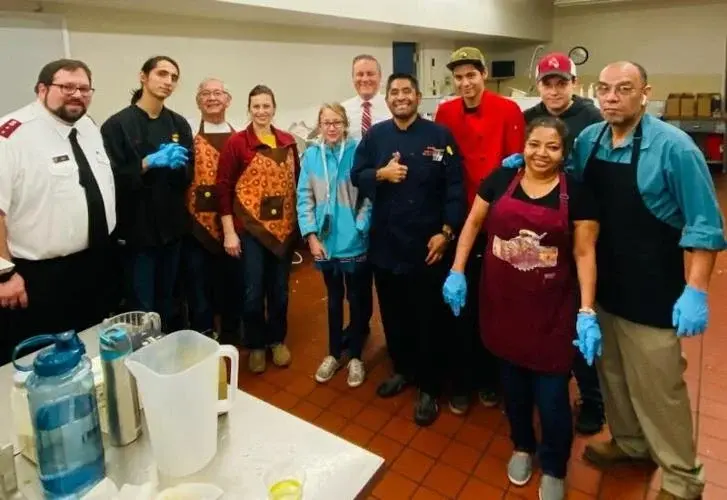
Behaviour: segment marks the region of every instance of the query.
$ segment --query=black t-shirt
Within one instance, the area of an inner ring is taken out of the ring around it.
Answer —
[[[584,184],[580,183],[571,176],[566,173],[566,179],[568,194],[568,200],[569,218],[571,222],[583,220],[598,220],[598,208],[595,200],[591,192]],[[478,193],[481,198],[491,204],[497,201],[506,191],[512,181],[518,173],[518,169],[501,167],[497,169],[482,181]],[[519,184],[513,192],[513,198],[535,205],[556,209],[560,206],[560,185],[558,184],[545,196],[535,199],[529,197]]]

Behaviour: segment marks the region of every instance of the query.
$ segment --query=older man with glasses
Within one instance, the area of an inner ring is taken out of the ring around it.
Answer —
[[[194,139],[194,176],[187,193],[186,203],[192,220],[191,235],[184,239],[182,266],[190,325],[193,329],[203,332],[213,330],[230,342],[239,344],[240,304],[235,308],[234,297],[241,297],[239,269],[224,252],[222,233],[219,218],[215,183],[220,153],[226,141],[235,131],[227,120],[226,113],[233,98],[222,80],[208,77],[199,84],[196,96],[197,105],[201,115],[199,122],[191,125],[196,132]]]

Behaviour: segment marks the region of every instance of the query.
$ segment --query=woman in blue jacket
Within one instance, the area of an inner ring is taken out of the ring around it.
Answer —
[[[342,365],[343,309],[344,294],[349,302],[350,324],[346,331],[349,355],[347,383],[351,388],[363,384],[365,372],[361,357],[371,311],[371,273],[366,258],[371,209],[371,202],[361,196],[351,182],[350,175],[357,143],[347,135],[349,123],[344,107],[337,103],[323,105],[319,111],[318,126],[321,142],[310,147],[304,152],[297,192],[297,212],[301,233],[308,243],[317,267],[322,271],[328,294],[329,353],[317,369],[316,381],[323,383],[331,379]]]

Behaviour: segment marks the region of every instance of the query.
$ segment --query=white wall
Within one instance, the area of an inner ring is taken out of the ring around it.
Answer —
[[[664,98],[669,92],[721,92],[726,59],[725,50],[727,39],[727,2],[697,4],[689,6],[630,6],[621,3],[589,8],[557,8],[552,42],[547,45],[546,50],[568,51],[578,45],[586,47],[590,54],[588,62],[577,68],[583,84],[587,84],[595,80],[599,72],[607,63],[623,59],[636,61],[645,66],[650,76],[655,98]],[[525,75],[535,44],[494,54],[494,58],[515,59],[519,76],[512,82],[506,83],[526,90],[530,82]]]
[[[198,82],[207,77],[214,76],[225,80],[233,95],[230,117],[234,124],[245,122],[247,93],[255,84],[264,83],[275,91],[278,104],[278,124],[285,128],[303,115],[314,117],[320,103],[331,100],[342,100],[354,95],[351,80],[351,60],[356,54],[369,53],[380,59],[384,76],[392,71],[392,35],[378,34],[362,34],[266,25],[257,25],[165,15],[161,24],[159,15],[85,8],[48,4],[66,17],[69,34],[71,55],[88,63],[93,72],[96,91],[90,113],[100,122],[129,103],[130,90],[138,86],[138,74],[143,61],[153,55],[164,54],[175,58],[181,66],[181,82],[176,92],[168,101],[169,107],[187,116],[198,116],[194,96]],[[455,48],[453,42],[428,39],[422,45],[442,58]],[[13,47],[3,46],[0,51],[11,51]]]

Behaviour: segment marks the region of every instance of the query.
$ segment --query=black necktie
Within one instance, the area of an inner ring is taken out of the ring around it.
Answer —
[[[74,127],[69,134],[69,138],[75,159],[78,166],[79,176],[79,182],[85,191],[88,210],[88,226],[89,248],[97,248],[107,243],[109,239],[108,228],[105,211],[105,207],[102,195],[95,177],[86,157],[77,140],[77,131]]]

